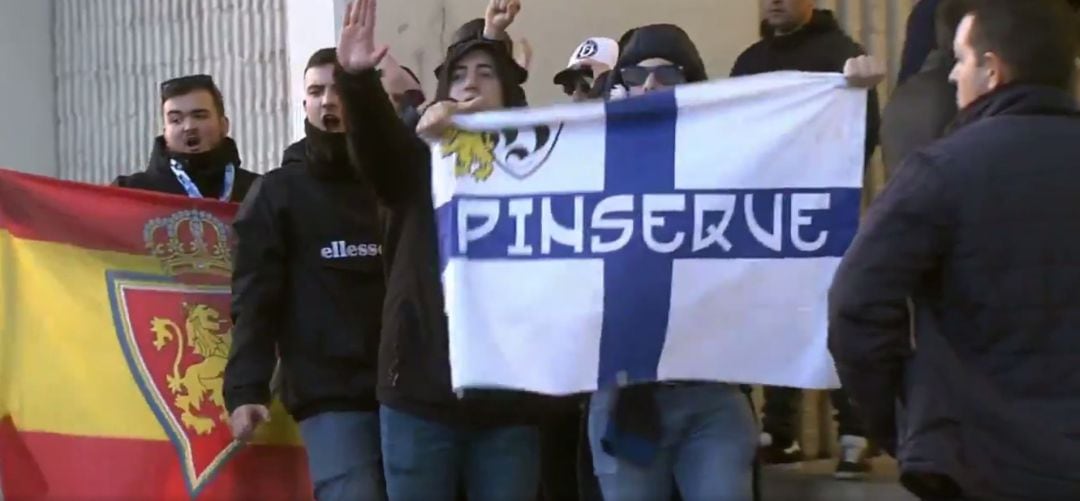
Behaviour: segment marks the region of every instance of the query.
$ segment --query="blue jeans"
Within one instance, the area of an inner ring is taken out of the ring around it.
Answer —
[[[382,471],[379,429],[379,415],[375,412],[326,412],[305,419],[299,423],[300,432],[306,447],[311,478],[317,501],[350,500],[365,501],[370,500],[377,501],[386,500]]]
[[[758,434],[749,400],[738,386],[716,383],[689,385],[657,385],[654,393],[660,414],[661,439],[657,456],[651,467],[642,467],[607,454],[600,445],[610,419],[615,393],[614,389],[595,392],[591,398],[588,422],[594,469],[606,501],[653,500],[670,500],[673,480],[685,501],[750,501],[753,496],[753,463],[756,452]]]
[[[539,431],[536,427],[513,426],[479,430],[457,429],[383,406],[381,410],[382,441],[387,489],[390,501],[455,501],[459,480],[463,480],[469,501],[528,501],[536,498],[539,481]]]

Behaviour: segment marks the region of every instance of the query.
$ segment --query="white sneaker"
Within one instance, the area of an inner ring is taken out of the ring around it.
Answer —
[[[864,479],[871,470],[871,466],[867,459],[868,441],[863,437],[848,435],[840,436],[840,460],[835,471],[834,478],[841,480],[859,480]]]

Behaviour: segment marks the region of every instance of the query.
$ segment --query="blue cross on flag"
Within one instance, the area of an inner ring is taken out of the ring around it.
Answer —
[[[839,384],[826,345],[826,292],[841,257],[854,237],[858,222],[864,158],[866,90],[848,88],[839,74],[777,73],[691,85],[619,101],[489,113],[458,118],[461,129],[452,131],[433,147],[433,185],[449,328],[452,381],[454,388],[513,388],[551,394],[583,392],[620,383],[693,380],[819,388],[832,388]]]

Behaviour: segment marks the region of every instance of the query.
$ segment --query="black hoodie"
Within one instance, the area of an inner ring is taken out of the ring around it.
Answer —
[[[205,198],[218,198],[223,191],[225,169],[230,162],[236,169],[236,175],[230,201],[241,202],[259,175],[241,168],[241,162],[235,142],[230,138],[225,138],[219,146],[205,153],[190,155],[168,152],[163,136],[155,138],[153,149],[145,171],[132,174],[119,176],[112,182],[113,186],[138,189],[178,195],[188,195],[183,186],[177,179],[171,168],[172,159],[177,160]]]
[[[815,10],[809,23],[788,35],[776,35],[763,20],[760,28],[762,39],[745,50],[737,59],[731,71],[733,77],[780,71],[829,72],[842,73],[846,60],[865,54],[864,49],[842,31],[832,12],[827,10]],[[865,158],[868,162],[878,144],[880,114],[876,89],[870,89],[868,100]]]
[[[370,70],[355,74],[344,72],[337,78],[348,115],[348,141],[365,178],[369,179],[386,217],[385,259],[390,262],[379,357],[378,398],[383,405],[427,419],[463,428],[535,423],[544,400],[527,394],[505,391],[468,391],[460,399],[451,389],[447,323],[441,279],[436,220],[431,194],[431,153],[428,145],[397,117],[375,71]],[[509,73],[514,64],[505,44],[493,41],[471,40],[450,48],[442,71],[437,99],[447,99],[448,77],[452,63],[474,49],[487,50],[496,57],[496,68],[510,105],[524,104],[524,93],[516,94],[509,90],[521,88],[515,74]]]
[[[697,48],[683,28],[670,24],[655,24],[637,28],[625,34],[612,83],[622,84],[618,71],[625,67],[636,65],[642,61],[654,58],[663,58],[681,67],[688,83],[704,81],[708,79],[704,63]]]
[[[275,347],[282,359],[283,403],[297,421],[325,411],[375,411],[375,388],[377,353],[384,288],[379,217],[371,190],[351,166],[343,134],[326,133],[306,124],[306,138],[286,148],[281,168],[268,173],[255,186],[234,220],[236,239],[233,276],[233,344],[225,373],[224,394],[229,411],[243,404],[265,404],[270,400],[269,384],[276,358]]]

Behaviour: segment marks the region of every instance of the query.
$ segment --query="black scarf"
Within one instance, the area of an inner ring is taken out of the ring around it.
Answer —
[[[308,163],[308,168],[318,177],[329,179],[355,179],[356,171],[352,166],[348,152],[346,137],[345,133],[336,133],[320,130],[305,119],[306,149],[305,153]]]
[[[230,138],[224,138],[219,145],[209,151],[193,154],[186,154],[169,151],[162,136],[155,139],[154,148],[151,155],[149,170],[155,170],[172,177],[171,161],[176,160],[188,175],[204,197],[216,198],[220,196],[224,188],[224,175],[226,167],[231,164],[238,170],[241,164],[236,143]]]

